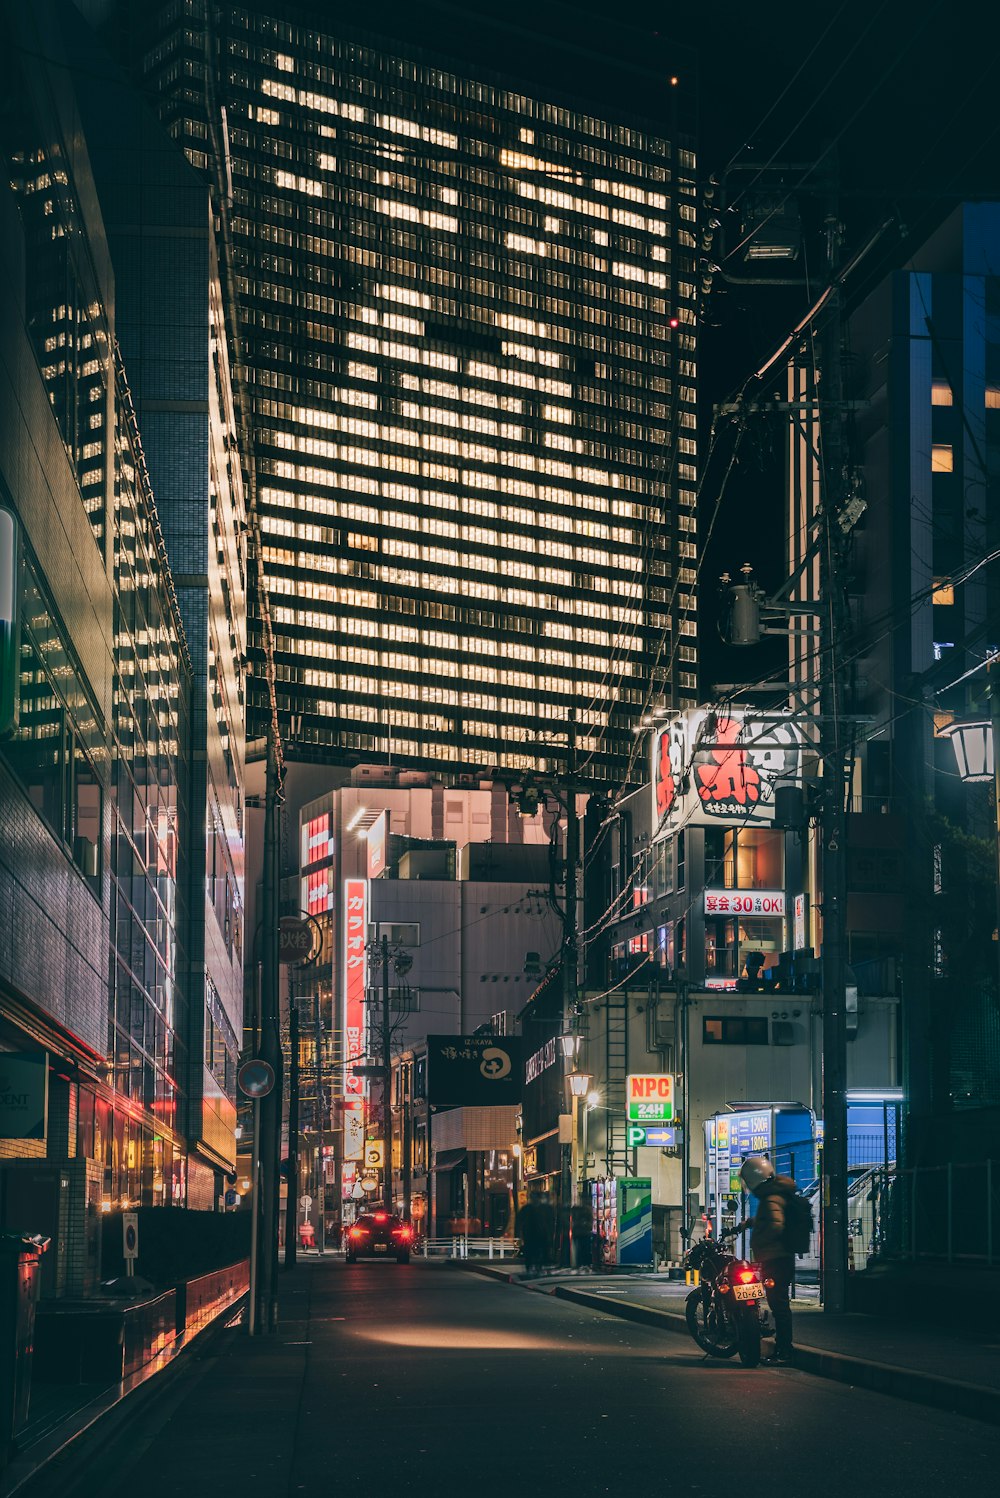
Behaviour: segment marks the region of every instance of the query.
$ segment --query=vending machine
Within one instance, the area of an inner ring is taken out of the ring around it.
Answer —
[[[654,1268],[651,1178],[627,1177],[609,1177],[591,1181],[593,1229],[597,1242],[597,1268],[608,1270],[648,1270]]]

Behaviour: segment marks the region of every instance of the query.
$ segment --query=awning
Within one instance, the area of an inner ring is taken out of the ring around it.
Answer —
[[[438,1172],[446,1172],[453,1169],[466,1160],[468,1152],[465,1148],[454,1149],[438,1151],[435,1156],[434,1169]]]

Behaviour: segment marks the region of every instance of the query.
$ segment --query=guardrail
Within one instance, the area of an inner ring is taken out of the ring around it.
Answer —
[[[500,1237],[476,1237],[468,1235],[452,1235],[443,1237],[423,1238],[417,1246],[416,1252],[424,1258],[439,1257],[461,1260],[479,1256],[494,1259],[514,1258],[519,1252],[519,1244],[515,1239]]]

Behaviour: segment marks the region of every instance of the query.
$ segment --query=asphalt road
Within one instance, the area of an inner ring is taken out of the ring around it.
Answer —
[[[71,1468],[46,1479],[52,1492],[167,1498],[225,1495],[425,1495],[429,1498],[639,1495],[758,1493],[765,1498],[916,1498],[993,1492],[1000,1463],[1000,1429],[788,1370],[743,1370],[738,1363],[707,1362],[686,1338],[617,1320],[544,1295],[445,1267],[326,1261],[303,1264],[285,1286],[283,1327],[274,1338],[249,1340],[239,1332],[183,1372]]]

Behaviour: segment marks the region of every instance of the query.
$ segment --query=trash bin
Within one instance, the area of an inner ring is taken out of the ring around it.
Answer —
[[[0,1469],[6,1464],[15,1446],[17,1437],[27,1424],[30,1394],[35,1312],[39,1286],[40,1256],[49,1246],[49,1239],[40,1236],[26,1237],[19,1234],[0,1233]]]

